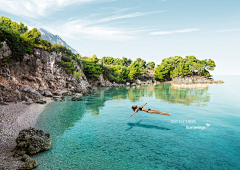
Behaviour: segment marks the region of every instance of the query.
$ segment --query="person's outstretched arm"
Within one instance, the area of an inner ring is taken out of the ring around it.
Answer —
[[[137,107],[137,108],[133,114],[129,116],[131,117],[141,108],[142,108],[148,103],[145,103],[145,104],[139,107]]]
[[[139,108],[139,106],[132,115],[129,116],[132,117],[137,111],[138,113]]]

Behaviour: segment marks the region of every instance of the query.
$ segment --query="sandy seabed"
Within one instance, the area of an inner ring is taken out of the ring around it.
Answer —
[[[37,104],[27,105],[20,102],[18,103],[11,103],[8,105],[3,105],[5,106],[0,105],[0,168],[4,168],[6,170],[12,170],[17,169],[21,167],[22,163],[19,158],[14,158],[13,156],[13,152],[11,152],[15,147],[16,146],[16,142],[15,141],[18,136],[19,132],[23,129],[29,128],[30,127],[34,127],[35,124],[37,119],[40,114],[44,109],[46,106],[46,104],[42,105],[41,104]],[[48,104],[52,101],[49,99],[47,99],[47,104]]]

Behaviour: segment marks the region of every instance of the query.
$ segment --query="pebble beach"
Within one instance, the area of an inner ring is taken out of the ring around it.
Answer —
[[[19,158],[14,158],[13,156],[13,152],[11,152],[14,148],[16,145],[15,139],[18,137],[19,132],[23,129],[29,128],[30,127],[34,127],[37,118],[47,105],[36,104],[28,105],[21,103],[23,102],[19,102],[17,103],[9,103],[9,105],[0,105],[0,168],[4,168],[6,170],[12,170],[17,169],[21,167],[22,163]],[[51,100],[47,98],[47,103],[51,102]]]

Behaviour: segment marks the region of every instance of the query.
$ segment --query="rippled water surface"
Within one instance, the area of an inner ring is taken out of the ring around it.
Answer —
[[[217,76],[213,78],[224,80],[225,84],[201,85],[176,85],[167,83],[155,85],[149,85],[136,87],[110,88],[102,88],[98,90],[99,94],[90,96],[84,96],[82,100],[77,102],[67,101],[50,103],[39,117],[37,121],[36,127],[50,133],[52,142],[52,148],[48,151],[32,156],[38,161],[39,165],[37,169],[41,170],[50,169],[103,169],[147,169],[218,169],[239,169],[240,165],[240,91],[239,86],[240,80],[240,76]],[[130,107],[135,104],[141,105],[148,103],[145,107],[155,109],[166,112],[173,113],[173,116],[168,116],[138,112],[133,117],[129,117],[133,112]]]

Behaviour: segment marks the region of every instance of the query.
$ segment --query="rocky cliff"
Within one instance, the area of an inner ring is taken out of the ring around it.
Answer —
[[[65,70],[60,64],[62,56],[53,52],[50,53],[41,49],[35,48],[33,54],[26,54],[22,62],[16,61],[12,56],[12,52],[5,43],[3,47],[0,50],[0,102],[3,101],[9,102],[27,100],[30,98],[36,101],[40,99],[44,96],[52,96],[56,91],[66,89],[71,92],[79,92],[85,94],[92,92],[92,87],[88,82],[85,76],[78,79],[72,74],[68,74]],[[80,65],[75,64],[76,70],[82,72]]]

